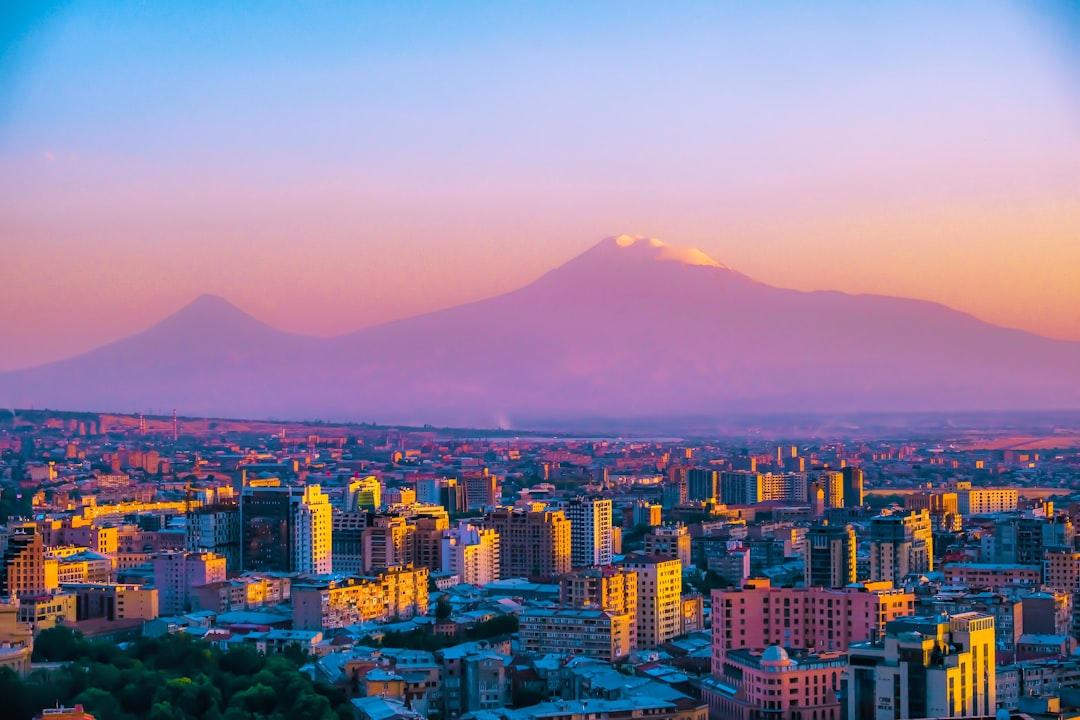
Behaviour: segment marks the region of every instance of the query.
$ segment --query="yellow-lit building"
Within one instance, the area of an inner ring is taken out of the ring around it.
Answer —
[[[950,616],[906,617],[888,622],[884,638],[866,643],[853,644],[849,649],[848,688],[848,717],[870,720],[887,720],[934,717],[993,716],[997,710],[994,617],[986,614],[970,612]]]
[[[623,563],[623,568],[637,572],[638,607],[636,616],[637,640],[640,649],[652,649],[680,635],[682,626],[682,564],[678,559],[653,556],[642,556],[629,559]]]
[[[49,594],[24,598],[20,601],[19,610],[19,621],[33,626],[36,633],[54,627],[62,621],[75,621],[77,617],[77,598],[74,593],[66,592],[54,592]]]
[[[47,564],[43,541],[34,524],[27,523],[10,529],[0,562],[0,596],[17,597],[42,595],[56,587],[56,566]]]
[[[408,619],[416,615],[425,615],[428,610],[428,569],[406,566],[384,569],[376,577],[352,578],[341,581],[323,581],[307,583],[293,583],[291,591],[294,629],[303,630],[331,629],[376,620]]]
[[[77,601],[77,620],[102,619],[111,621],[140,619],[149,620],[158,618],[158,590],[132,584],[73,584],[63,586],[64,591],[75,594]]]

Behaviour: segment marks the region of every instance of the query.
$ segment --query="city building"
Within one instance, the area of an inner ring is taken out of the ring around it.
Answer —
[[[612,542],[612,501],[608,499],[579,497],[566,501],[564,510],[570,522],[571,544],[571,565],[575,567],[606,565],[611,564],[613,555]]]
[[[892,588],[890,583],[870,583],[837,589],[817,587],[795,587],[773,586],[768,579],[752,578],[744,587],[712,590],[713,645],[715,650],[739,648],[761,648],[771,645],[819,651],[846,650],[851,644],[868,640],[883,631],[887,621],[912,614],[915,598],[910,592]]]
[[[688,529],[684,524],[678,523],[673,525],[661,525],[651,528],[644,538],[644,551],[646,555],[653,555],[679,559],[684,569],[691,566],[691,540]]]
[[[16,598],[0,598],[0,670],[7,668],[13,671],[16,675],[25,676],[30,673],[35,627],[32,622],[24,622],[20,617],[20,601]]]
[[[965,516],[989,514],[1012,511],[1017,509],[1019,494],[1017,490],[1012,488],[966,488],[960,487],[957,491],[959,513]]]
[[[918,575],[933,571],[933,530],[928,510],[919,510],[874,517],[871,521],[870,534],[870,568],[872,580],[898,583],[910,574]]]
[[[725,551],[718,555],[707,558],[707,569],[717,574],[730,585],[741,586],[751,575],[751,551],[739,540],[727,540],[725,544]]]
[[[1044,550],[1043,563],[1043,575],[1042,584],[1048,587],[1075,593],[1080,593],[1080,552],[1069,547],[1051,547]]]
[[[720,501],[727,505],[750,505],[760,502],[763,498],[763,478],[762,473],[741,471],[730,471],[720,473]]]
[[[378,477],[370,475],[362,478],[358,477],[349,483],[347,490],[345,512],[366,510],[376,511],[382,507],[382,485]]]
[[[224,581],[226,577],[226,559],[222,556],[208,552],[169,552],[158,555],[154,560],[154,586],[158,592],[158,611],[160,615],[167,616],[185,613],[192,609],[192,592],[195,587]]]
[[[500,559],[500,573],[503,578],[527,578],[533,580],[554,580],[571,570],[571,523],[562,510],[532,510],[517,508],[496,508],[486,514],[483,523],[485,527],[495,530],[499,537]]]
[[[635,556],[622,563],[623,568],[637,573],[637,640],[639,649],[655,648],[680,634],[682,625],[681,617],[682,569],[680,561],[676,559],[652,556]]]
[[[332,566],[335,572],[358,574],[369,571],[365,566],[364,535],[373,516],[365,511],[338,511],[334,510],[331,520],[331,554]]]
[[[747,648],[717,651],[712,660],[712,675],[702,683],[702,699],[709,705],[710,717],[728,720],[758,720],[766,717],[781,720],[841,720],[840,691],[846,663],[844,655],[838,652],[816,653],[790,653],[778,645],[763,648]]]
[[[860,467],[848,466],[842,469],[843,479],[843,484],[844,506],[849,508],[860,507],[865,503],[864,488],[864,472]]]
[[[611,650],[631,652],[637,649],[637,631],[636,616],[638,608],[637,573],[625,567],[605,566],[578,570],[563,576],[560,580],[560,607],[581,610],[602,610],[610,616],[602,621],[603,626],[613,632]],[[582,619],[582,624],[588,624],[588,619]]]
[[[481,472],[469,473],[464,475],[463,479],[468,510],[472,511],[479,510],[485,510],[499,505],[501,496],[498,478],[485,469]]]
[[[524,652],[543,654],[578,655],[610,662],[626,657],[634,650],[634,615],[629,613],[618,614],[599,609],[554,608],[550,609],[530,609],[521,612],[519,632],[521,648]]]
[[[642,526],[654,527],[662,524],[662,505],[656,504],[646,500],[637,500],[631,506],[623,508],[623,523],[625,527],[630,528]]]
[[[103,619],[109,621],[138,620],[150,620],[158,618],[158,590],[132,584],[87,584],[64,585],[64,590],[76,596],[76,621]]]
[[[241,494],[241,512],[243,567],[250,570],[287,572],[313,574],[328,574],[332,572],[332,509],[328,498],[317,484],[304,487],[267,487],[245,486]]]
[[[854,530],[851,526],[831,525],[826,522],[812,525],[806,533],[804,543],[804,581],[807,587],[841,588],[856,582],[856,558],[857,542]]]
[[[978,612],[895,619],[887,624],[884,637],[850,646],[847,689],[848,717],[869,720],[901,720],[920,718],[993,717],[997,710],[996,693],[996,655],[994,617]]]
[[[687,501],[692,502],[717,502],[719,497],[719,471],[700,468],[690,468],[687,473]]]
[[[481,586],[500,579],[500,562],[499,535],[495,530],[471,525],[466,521],[461,521],[457,527],[444,531],[441,554],[442,572],[456,575],[462,583]]]
[[[238,504],[207,505],[189,510],[186,514],[186,549],[195,552],[210,552],[223,556],[226,560],[227,572],[233,574],[241,572],[243,560],[241,549],[242,538],[240,514],[240,508]]]
[[[384,515],[370,517],[369,526],[362,531],[362,564],[364,573],[369,573],[379,568],[401,566],[410,563],[413,558],[413,529],[410,525],[407,518],[401,515]]]
[[[295,582],[291,587],[293,628],[299,630],[321,630],[336,629],[371,621],[405,620],[428,612],[428,582],[429,572],[427,568],[398,567],[382,569],[375,577],[348,578],[340,581]]]
[[[824,508],[845,508],[845,489],[844,476],[842,472],[833,470],[822,470],[814,473],[813,480],[822,490],[824,494]]]
[[[58,586],[58,564],[54,561],[48,563],[42,538],[34,524],[27,523],[11,528],[7,537],[0,566],[0,596],[17,598],[25,596],[33,596],[45,594]]]

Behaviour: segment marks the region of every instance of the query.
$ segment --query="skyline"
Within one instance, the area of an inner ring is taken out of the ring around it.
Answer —
[[[921,6],[915,12],[831,3],[810,12],[792,4],[759,9],[693,4],[658,11],[646,4],[563,6],[558,14],[486,4],[392,8],[342,4],[192,7],[165,13],[124,3],[73,3],[14,19],[0,59],[0,236],[9,260],[0,270],[0,371],[66,358],[144,328],[203,293],[219,294],[274,327],[323,337],[488,297],[523,286],[607,236],[630,232],[693,246],[765,284],[802,290],[826,289],[932,300],[998,325],[1080,341],[1080,289],[1073,280],[1080,261],[1080,97],[1076,92],[1075,15],[1064,3]]]

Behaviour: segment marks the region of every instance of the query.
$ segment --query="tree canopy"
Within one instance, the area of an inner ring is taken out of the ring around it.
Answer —
[[[0,697],[11,700],[0,705],[0,720],[29,720],[45,708],[80,704],[99,720],[196,720],[240,720],[247,717],[262,720],[344,720],[352,717],[352,709],[343,692],[329,685],[313,681],[298,669],[306,657],[297,651],[265,656],[249,645],[224,651],[183,635],[137,640],[124,650],[110,643],[90,642],[64,627],[42,632],[35,645],[35,660],[69,662],[61,669],[35,673],[24,680],[8,669],[0,669]]]

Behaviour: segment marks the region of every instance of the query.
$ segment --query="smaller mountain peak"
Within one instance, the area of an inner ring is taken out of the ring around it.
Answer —
[[[673,261],[686,265],[705,266],[723,269],[730,269],[698,248],[682,247],[669,244],[659,239],[636,235],[623,234],[607,238],[602,244],[612,245],[617,249],[623,251],[629,251],[655,261]]]

